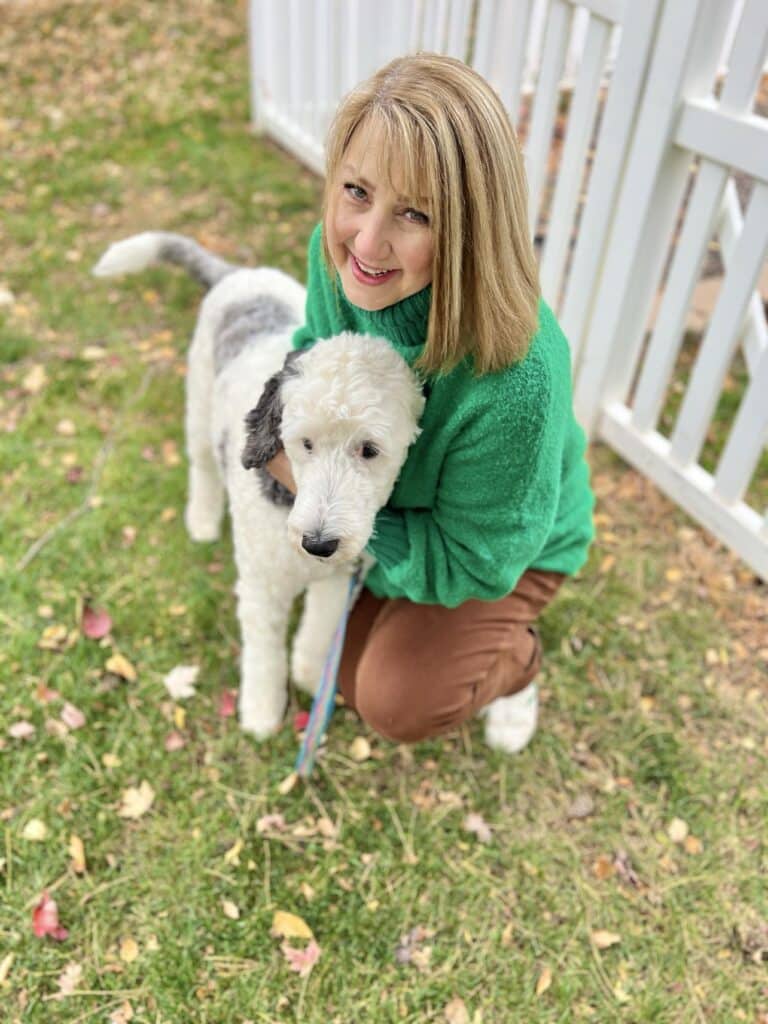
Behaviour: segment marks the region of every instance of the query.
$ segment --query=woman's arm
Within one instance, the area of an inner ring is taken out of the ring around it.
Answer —
[[[272,477],[293,494],[296,495],[296,485],[292,473],[291,466],[284,449],[281,448],[275,457],[267,463],[265,467]]]

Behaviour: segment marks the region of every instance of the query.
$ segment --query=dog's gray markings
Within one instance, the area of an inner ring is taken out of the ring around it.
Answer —
[[[214,366],[216,374],[220,373],[226,364],[238,355],[247,344],[258,335],[275,333],[295,324],[295,316],[286,304],[268,295],[262,295],[250,301],[233,305],[228,308],[216,332],[214,343]]]
[[[229,437],[229,431],[225,428],[222,432],[217,445],[217,451],[219,467],[222,477],[226,477],[227,465],[227,452]]]
[[[293,494],[275,479],[264,467],[278,452],[282,446],[280,431],[282,412],[282,402],[280,396],[281,385],[286,376],[298,373],[296,362],[303,353],[299,351],[291,351],[287,355],[282,369],[267,380],[257,404],[246,416],[246,440],[241,459],[244,469],[256,469],[265,496],[275,504],[290,508],[295,500]]]
[[[170,233],[161,233],[159,256],[163,261],[183,267],[197,280],[209,289],[224,277],[240,268],[220,258],[209,252],[193,240],[181,235]]]

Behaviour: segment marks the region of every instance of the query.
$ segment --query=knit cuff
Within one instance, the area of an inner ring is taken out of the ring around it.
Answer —
[[[374,532],[367,546],[367,550],[376,558],[378,563],[386,570],[391,568],[406,559],[408,552],[407,534],[404,516],[384,507],[376,516]]]

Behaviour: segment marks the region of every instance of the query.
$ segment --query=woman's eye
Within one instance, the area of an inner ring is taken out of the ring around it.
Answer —
[[[367,459],[374,459],[379,453],[379,449],[372,443],[366,442],[362,444],[360,451],[362,458]]]
[[[424,213],[414,209],[410,208],[405,211],[405,216],[409,221],[426,226],[429,226],[429,217]]]
[[[353,200],[360,201],[364,201],[367,197],[366,191],[361,187],[352,183],[347,183],[343,186],[345,191]]]
[[[301,441],[306,452],[312,452],[313,448],[313,445],[310,439],[305,438]]]

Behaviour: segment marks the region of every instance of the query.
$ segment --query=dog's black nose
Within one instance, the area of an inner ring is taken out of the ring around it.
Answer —
[[[340,541],[336,538],[326,539],[322,539],[316,534],[304,534],[302,537],[302,546],[309,554],[323,558],[327,558],[334,554],[338,547]]]

